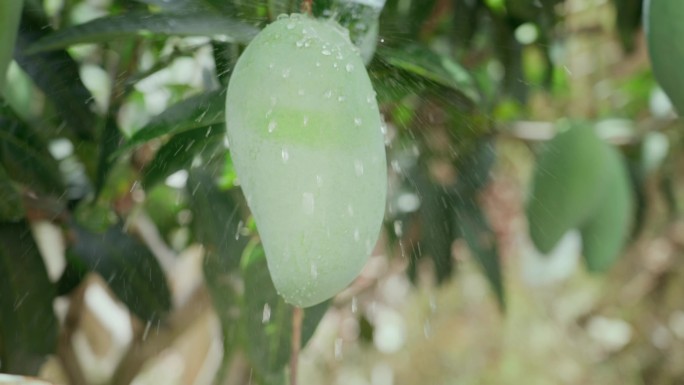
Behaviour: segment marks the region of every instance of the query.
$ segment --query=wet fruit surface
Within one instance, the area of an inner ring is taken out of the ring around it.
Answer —
[[[334,22],[316,20],[299,15],[281,17],[262,31],[249,45],[238,61],[229,85],[226,105],[227,127],[231,153],[242,188],[255,218],[266,253],[269,269],[276,288],[286,301],[301,307],[312,306],[333,296],[355,279],[376,243],[384,213],[386,189],[386,162],[380,116],[374,92],[361,58],[350,42],[346,31]]]

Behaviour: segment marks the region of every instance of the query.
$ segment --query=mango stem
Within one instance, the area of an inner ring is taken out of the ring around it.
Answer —
[[[299,353],[301,348],[301,332],[303,317],[303,309],[299,307],[294,307],[292,319],[292,339],[291,348],[292,346],[290,361],[290,385],[297,385],[297,374]]]

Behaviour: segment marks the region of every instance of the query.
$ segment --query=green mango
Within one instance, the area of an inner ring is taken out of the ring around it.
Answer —
[[[634,198],[628,170],[619,152],[611,147],[608,152],[605,182],[607,186],[593,215],[580,229],[582,239],[584,260],[589,271],[605,271],[614,263],[629,236],[634,212]]]
[[[605,173],[609,147],[596,134],[592,126],[580,123],[573,123],[570,128],[556,135],[541,151],[533,178],[531,193],[527,207],[527,214],[530,236],[537,249],[543,254],[548,254],[556,245],[566,232],[583,224],[592,214],[605,189]]]
[[[644,4],[644,22],[653,72],[657,80],[669,97],[680,116],[684,114],[684,0],[646,0]]]
[[[6,80],[7,68],[12,59],[15,42],[18,28],[20,23],[23,0],[6,0],[0,2],[0,93],[3,91]]]
[[[387,186],[386,159],[381,119],[374,91],[358,50],[350,42],[348,32],[333,21],[319,21],[303,15],[280,16],[256,36],[238,60],[229,83],[226,101],[226,122],[229,145],[237,176],[255,220],[265,250],[269,270],[277,291],[288,303],[302,307],[313,306],[337,294],[357,277],[377,241],[384,213]]]

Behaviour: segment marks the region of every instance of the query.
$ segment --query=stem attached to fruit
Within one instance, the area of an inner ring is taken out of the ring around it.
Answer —
[[[313,0],[303,0],[301,4],[301,12],[304,14],[312,15],[312,8]]]
[[[299,307],[294,307],[293,313],[292,326],[292,342],[291,346],[292,348],[290,362],[290,385],[297,385],[297,375],[298,359],[301,346],[301,332],[303,317],[303,309]]]

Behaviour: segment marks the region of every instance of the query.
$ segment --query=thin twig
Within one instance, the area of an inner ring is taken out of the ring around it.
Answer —
[[[303,317],[303,309],[299,307],[295,307],[293,311],[292,328],[292,348],[290,362],[290,385],[297,385],[297,371],[299,354],[301,347],[301,332]]]

